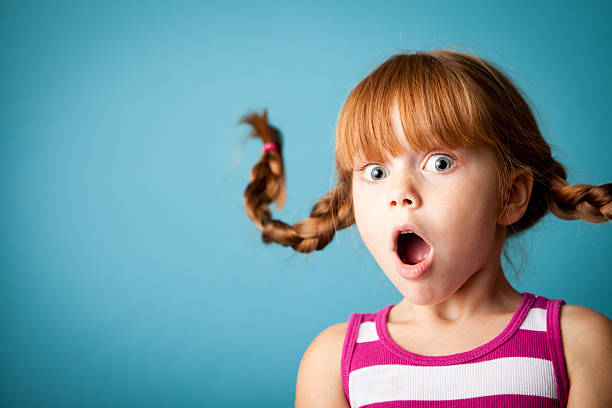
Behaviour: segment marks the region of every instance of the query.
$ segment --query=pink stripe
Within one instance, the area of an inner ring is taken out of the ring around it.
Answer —
[[[457,400],[439,401],[393,401],[364,405],[363,408],[472,408],[476,407],[481,408],[497,407],[506,408],[527,407],[550,408],[559,408],[559,400],[544,397],[516,395],[496,395],[494,396],[489,396]]]
[[[350,317],[348,322],[347,329],[343,346],[341,360],[341,374],[344,391],[347,401],[350,401],[348,382],[352,358],[354,353],[353,351],[356,344],[355,342],[362,316],[357,313],[353,313]]]
[[[377,313],[370,313],[366,314],[362,314],[362,322],[374,322],[376,319]]]
[[[562,299],[553,300],[548,303],[547,320],[547,331],[551,355],[554,369],[558,395],[562,406],[566,406],[568,397],[569,386],[563,350],[560,323],[559,318],[561,305],[566,302]]]
[[[468,364],[492,360],[503,357],[530,357],[551,360],[547,345],[546,332],[541,332],[521,329],[501,347],[497,348],[486,354],[478,358],[464,362],[463,364]],[[373,365],[394,364],[399,365],[417,365],[399,356],[383,346],[380,341],[371,341],[373,342],[356,343],[353,358],[350,367],[350,371],[355,370]],[[445,366],[456,365],[456,363],[445,362],[436,365],[439,366]]]
[[[548,298],[542,296],[538,296],[535,301],[532,307],[543,309],[545,309],[547,308],[547,304],[549,300]]]

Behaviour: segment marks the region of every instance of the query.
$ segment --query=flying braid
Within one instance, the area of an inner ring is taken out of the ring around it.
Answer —
[[[242,118],[240,122],[251,125],[253,129],[251,136],[260,138],[264,143],[275,143],[276,149],[264,150],[258,163],[253,167],[249,184],[244,192],[246,212],[262,232],[262,240],[267,243],[275,242],[285,246],[290,246],[296,251],[306,253],[324,248],[333,238],[336,231],[348,227],[354,223],[350,184],[345,180],[340,180],[337,186],[319,200],[314,206],[308,218],[291,225],[272,218],[269,204],[275,200],[279,209],[283,207],[285,196],[285,182],[282,152],[282,137],[279,130],[268,124],[266,109],[262,115],[253,113]]]

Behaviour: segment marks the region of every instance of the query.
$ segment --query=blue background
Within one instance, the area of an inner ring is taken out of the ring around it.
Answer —
[[[469,1],[323,2],[57,2],[4,1],[0,7],[1,83],[2,271],[0,285],[0,406],[98,407],[292,406],[299,360],[309,343],[324,328],[347,319],[351,312],[372,312],[402,299],[363,246],[354,226],[339,233],[326,250],[303,256],[281,246],[265,245],[244,211],[242,196],[251,167],[258,159],[262,143],[246,138],[249,128],[236,122],[243,114],[268,107],[270,120],[284,132],[288,195],[285,210],[274,214],[291,224],[307,216],[314,203],[332,184],[334,124],[344,99],[361,78],[390,55],[405,50],[455,47],[497,62],[529,97],[545,137],[551,142],[556,157],[568,167],[570,183],[612,183],[610,152],[612,8],[610,2],[530,1],[513,2]],[[511,279],[516,289],[587,306],[612,317],[610,258],[612,227],[547,217],[520,240],[513,254],[517,267],[524,260],[520,279]]]

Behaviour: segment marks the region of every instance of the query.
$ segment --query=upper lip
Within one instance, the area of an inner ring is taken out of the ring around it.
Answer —
[[[407,223],[396,225],[393,229],[392,234],[392,238],[391,247],[393,252],[397,253],[397,240],[400,233],[408,231],[415,233],[422,239],[423,239],[430,249],[433,247],[429,240],[425,237],[421,230],[414,225]]]

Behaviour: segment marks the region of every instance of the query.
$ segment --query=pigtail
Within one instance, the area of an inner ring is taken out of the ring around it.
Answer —
[[[600,223],[612,220],[612,183],[603,184],[598,186],[581,184],[577,185],[570,185],[564,178],[558,177],[551,182],[551,189],[547,197],[548,206],[551,212],[560,218],[568,220],[581,219],[595,223]]]
[[[307,253],[324,248],[333,238],[336,231],[348,227],[354,223],[350,186],[348,180],[340,180],[337,186],[324,196],[314,205],[309,218],[292,225],[271,218],[270,203],[276,200],[277,208],[281,208],[284,202],[285,194],[285,182],[282,152],[282,138],[280,132],[275,128],[268,124],[266,111],[261,115],[254,113],[246,116],[239,122],[251,125],[253,129],[251,136],[260,138],[264,143],[273,143],[277,148],[265,150],[257,164],[253,167],[249,184],[244,192],[246,212],[262,232],[262,240],[267,243],[275,242],[285,246],[291,246],[295,251]]]
[[[253,129],[251,137],[259,138],[266,144],[273,144],[276,148],[263,151],[261,158],[251,171],[250,182],[245,192],[245,201],[247,214],[257,225],[260,230],[264,222],[269,219],[271,215],[269,207],[270,203],[276,201],[277,208],[282,208],[285,200],[285,186],[284,167],[282,155],[282,137],[278,129],[268,125],[267,118],[267,111],[264,111],[262,116],[255,113],[248,115],[241,119],[239,123],[245,123],[251,125]]]

